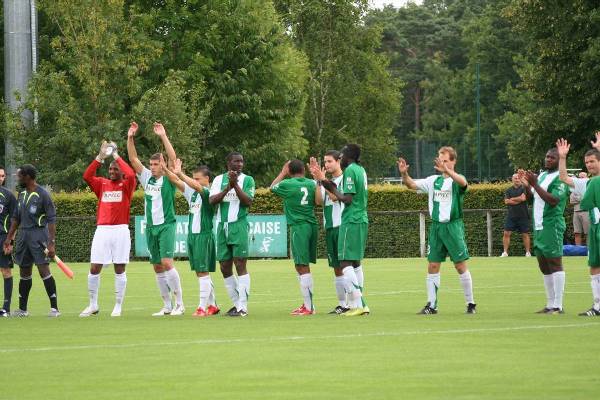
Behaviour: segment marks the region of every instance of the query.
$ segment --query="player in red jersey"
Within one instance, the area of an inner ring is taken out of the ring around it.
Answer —
[[[131,242],[129,227],[131,199],[136,186],[136,179],[134,170],[117,154],[116,144],[104,142],[96,159],[89,165],[84,174],[83,178],[98,198],[97,225],[91,248],[91,267],[88,277],[89,305],[81,312],[80,317],[87,317],[99,313],[98,298],[99,281],[103,265],[114,263],[115,275],[115,286],[116,302],[111,316],[116,317],[121,315],[122,304],[125,293],[127,280],[125,270],[126,265],[129,261]],[[114,158],[109,167],[109,179],[95,176],[97,170],[109,155]],[[134,121],[128,129],[136,131],[138,126]]]

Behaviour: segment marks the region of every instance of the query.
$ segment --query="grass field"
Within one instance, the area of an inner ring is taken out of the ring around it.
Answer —
[[[288,312],[301,303],[298,285],[289,261],[251,261],[252,291],[247,319],[218,316],[196,320],[190,316],[197,304],[197,281],[184,261],[177,263],[183,280],[187,314],[182,317],[153,318],[149,315],[160,308],[161,302],[150,265],[135,262],[128,267],[128,288],[122,318],[111,318],[114,279],[112,269],[103,271],[100,299],[101,314],[96,317],[81,319],[77,316],[87,303],[87,264],[73,264],[77,278],[69,282],[56,270],[61,318],[50,320],[45,316],[49,306],[41,283],[37,275],[30,298],[31,317],[24,319],[0,319],[2,376],[1,399],[160,399],[183,398],[225,399],[347,399],[352,398],[385,399],[597,399],[597,386],[600,319],[577,317],[576,313],[590,307],[591,293],[585,258],[565,258],[567,277],[565,315],[534,315],[545,303],[543,283],[533,258],[474,258],[470,262],[479,314],[465,316],[463,298],[457,275],[449,264],[443,268],[439,315],[415,316],[425,302],[424,261],[417,259],[370,259],[365,262],[366,297],[372,312],[371,316],[350,318],[326,314],[336,304],[332,273],[322,260],[314,267],[316,316],[292,317]],[[230,307],[220,276],[214,275],[218,300],[224,310]]]

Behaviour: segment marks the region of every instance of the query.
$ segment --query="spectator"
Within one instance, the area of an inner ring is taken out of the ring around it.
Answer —
[[[529,234],[530,226],[530,220],[525,191],[517,173],[512,176],[513,186],[507,189],[505,193],[505,203],[507,206],[507,214],[503,237],[503,252],[501,257],[507,257],[511,238],[511,233],[515,231],[521,233],[527,257],[531,257],[530,248],[531,247]]]
[[[573,223],[575,242],[576,245],[583,245],[585,242],[585,238],[590,227],[589,214],[588,212],[580,209],[581,195],[574,193],[570,194],[570,202],[574,207],[573,219]],[[579,178],[587,178],[587,173],[582,171],[578,175]]]

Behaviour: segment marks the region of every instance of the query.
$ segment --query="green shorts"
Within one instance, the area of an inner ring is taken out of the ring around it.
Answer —
[[[347,224],[341,224],[339,228],[338,245],[338,257],[340,261],[361,261],[364,257],[368,231],[368,223],[349,223]]]
[[[555,258],[562,257],[563,253],[563,241],[565,229],[566,227],[564,221],[556,221],[552,222],[545,222],[542,230],[534,230],[534,237],[533,248],[536,256],[542,256],[548,258]]]
[[[189,234],[187,240],[188,254],[191,270],[198,272],[214,272],[216,265],[216,256],[214,238],[212,232],[207,233]]]
[[[171,259],[174,257],[175,237],[176,223],[168,223],[150,227],[147,227],[146,236],[147,245],[150,255],[150,262],[153,264],[160,264],[162,259]]]
[[[248,258],[249,236],[249,225],[246,219],[245,219],[230,223],[219,222],[217,229],[217,257],[218,261],[225,261],[230,260],[233,258]]]
[[[295,266],[296,265],[308,265],[311,263],[316,263],[317,244],[318,234],[318,227],[316,224],[304,223],[306,224],[290,225],[290,237],[291,251]]]
[[[587,237],[588,251],[588,267],[599,268],[600,266],[600,225],[596,224],[591,224]]]
[[[458,219],[446,223],[432,222],[429,230],[428,243],[427,258],[429,262],[438,263],[444,262],[449,255],[451,260],[455,264],[469,259],[469,253],[466,245],[463,220]]]
[[[336,228],[331,228],[327,229],[325,234],[326,238],[326,243],[328,262],[330,267],[335,268],[339,268],[340,266],[338,255],[339,227],[334,227]]]

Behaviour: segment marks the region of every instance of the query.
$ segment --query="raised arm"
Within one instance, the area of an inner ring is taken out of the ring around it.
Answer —
[[[127,143],[128,157],[133,169],[137,174],[141,173],[144,168],[138,157],[136,147],[135,149],[134,137],[138,129],[138,126],[136,122],[132,122],[128,131]]]
[[[568,175],[567,168],[567,156],[570,149],[570,144],[564,139],[562,138],[557,140],[556,145],[558,150],[559,158],[559,179],[570,187],[574,187],[574,182],[572,178]]]
[[[401,175],[402,179],[402,183],[408,188],[412,190],[416,190],[418,189],[416,184],[414,180],[409,176],[408,172],[409,166],[403,158],[399,158],[397,162],[398,169]]]
[[[167,177],[177,188],[179,190],[184,193],[185,187],[184,182],[178,178],[178,177],[175,172],[172,171],[168,168],[165,160],[161,154],[160,158],[160,162],[162,169],[163,172]]]
[[[270,186],[271,189],[289,175],[289,161],[287,161],[283,166],[280,172],[277,176],[273,181]]]
[[[154,133],[159,136],[165,148],[169,164],[174,163],[177,158],[175,151],[169,139],[164,126],[160,123],[156,122],[153,126]]]
[[[180,159],[176,159],[174,164],[173,173],[181,180],[186,184],[196,191],[200,193],[203,191],[204,187],[192,178],[186,175],[183,171],[182,167],[182,163]]]

